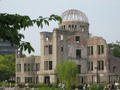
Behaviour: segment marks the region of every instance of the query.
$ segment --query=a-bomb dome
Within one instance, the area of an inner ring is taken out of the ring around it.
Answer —
[[[62,16],[63,22],[66,21],[76,21],[88,23],[88,19],[86,15],[82,12],[78,10],[74,9],[69,9],[71,10],[68,10],[64,12],[63,12],[61,16]]]

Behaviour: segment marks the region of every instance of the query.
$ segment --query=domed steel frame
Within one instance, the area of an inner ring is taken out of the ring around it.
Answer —
[[[68,10],[64,12],[63,12],[61,16],[62,16],[63,21],[78,21],[88,23],[88,19],[84,13],[78,10],[74,9],[69,9],[71,10]]]

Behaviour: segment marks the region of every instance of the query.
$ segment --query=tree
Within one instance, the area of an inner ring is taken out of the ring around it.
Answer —
[[[108,46],[112,51],[114,56],[117,57],[119,57],[120,59],[120,44],[118,43],[109,43]]]
[[[44,18],[41,16],[40,16],[36,19],[32,20],[29,16],[23,16],[16,14],[10,14],[4,13],[0,13],[0,40],[6,41],[6,40],[10,42],[12,46],[13,45],[17,45],[20,49],[20,51],[24,51],[22,50],[26,51],[27,49],[30,54],[32,50],[33,52],[34,50],[30,44],[29,42],[22,41],[23,38],[24,40],[24,35],[18,31],[22,30],[20,29],[24,29],[24,30],[28,27],[33,26],[35,24],[39,27],[43,28],[41,27],[43,27],[43,23],[47,25],[49,25],[49,22],[53,20],[55,21],[59,21],[61,24],[62,20],[61,17],[53,14],[51,15],[49,16],[51,17]]]
[[[10,78],[15,76],[15,56],[13,55],[7,55],[3,56],[0,56],[0,81],[9,80]]]
[[[30,55],[32,56],[28,56],[32,58],[38,57],[40,56]]]
[[[60,83],[64,83],[65,84],[67,88],[71,88],[74,84],[75,85],[78,72],[78,68],[76,63],[75,65],[75,62],[70,61],[66,60],[63,60],[63,62],[59,64],[58,64],[56,69],[58,78],[60,82]]]

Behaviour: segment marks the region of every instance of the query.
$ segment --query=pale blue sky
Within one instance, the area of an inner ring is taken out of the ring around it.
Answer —
[[[114,42],[117,40],[119,40],[120,42],[120,0],[0,0],[0,12],[5,13],[10,13],[15,14],[15,13],[23,15],[28,15],[32,18],[36,18],[41,15],[45,17],[51,15],[49,14],[54,14],[61,15],[62,13],[63,12],[68,9],[76,9],[80,10],[86,14],[89,20],[90,28],[89,26],[90,33],[91,33],[96,36],[100,36],[104,38],[108,42]],[[40,55],[40,36],[39,32],[44,31],[51,31],[54,29],[52,28],[58,27],[57,24],[58,23],[52,22],[49,27],[45,26],[41,31],[41,28],[37,28],[36,26],[26,29],[26,30],[24,33],[26,38],[25,39],[25,40],[30,42],[34,48],[35,50],[35,52],[31,54]]]

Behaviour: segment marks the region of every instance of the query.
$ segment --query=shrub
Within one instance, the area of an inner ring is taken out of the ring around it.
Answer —
[[[55,88],[57,87],[57,84],[53,83],[50,85]]]
[[[0,82],[0,87],[2,87],[2,85],[5,85],[5,82]]]
[[[97,90],[97,84],[92,84],[90,87],[91,90]],[[99,84],[99,86],[98,90],[103,90],[103,89],[106,84]]]
[[[52,88],[47,87],[43,87],[37,90],[64,90],[61,88],[56,88],[52,87]],[[65,89],[68,90],[70,89]]]
[[[11,83],[11,87],[15,87],[15,83]],[[10,84],[9,85],[10,87]]]
[[[38,84],[30,83],[28,86],[32,88],[32,87],[36,88],[47,87],[48,87],[48,84]]]
[[[21,83],[17,85],[21,88],[25,87],[25,84],[23,83]]]

